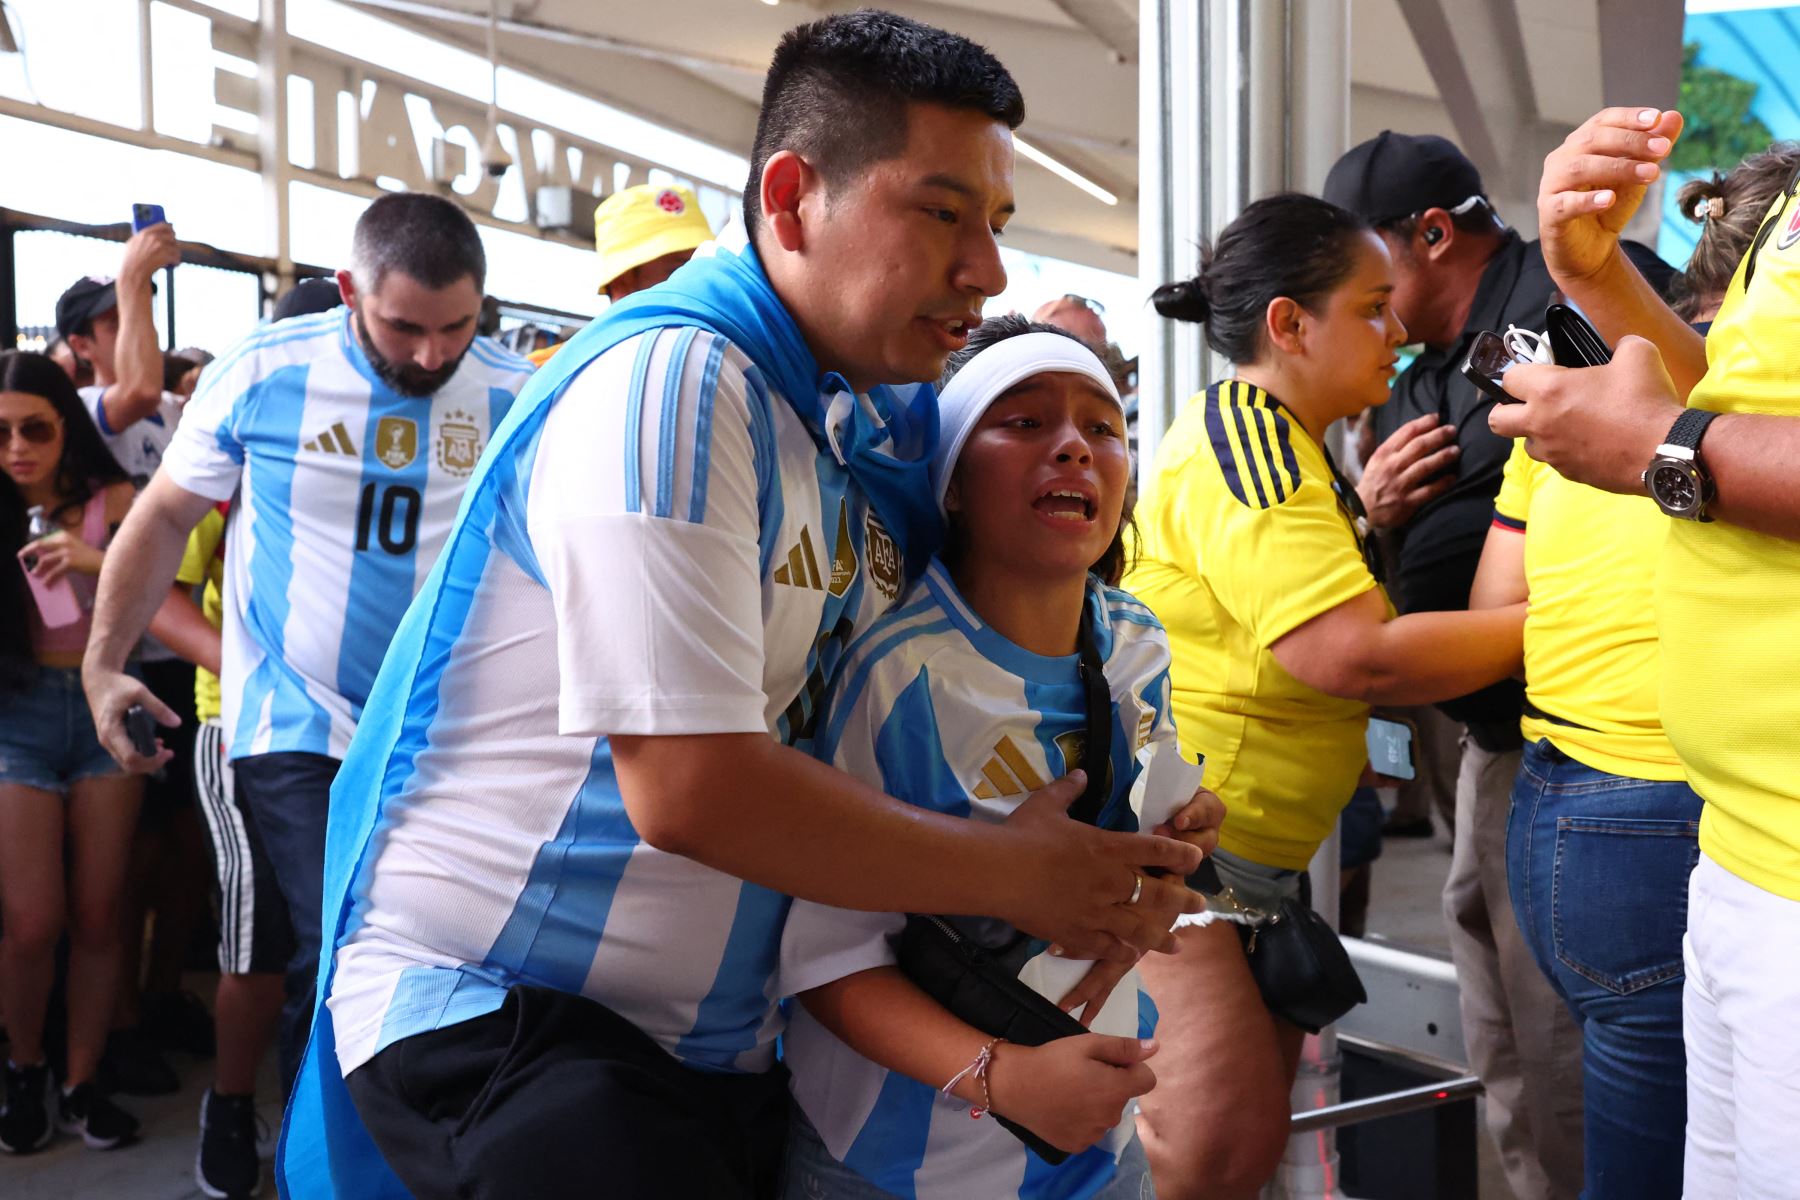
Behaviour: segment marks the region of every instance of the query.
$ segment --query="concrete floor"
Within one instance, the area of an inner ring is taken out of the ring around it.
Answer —
[[[0,1196],[7,1200],[66,1200],[75,1197],[103,1200],[200,1200],[194,1176],[198,1105],[210,1078],[210,1064],[176,1054],[172,1059],[184,1080],[182,1091],[173,1096],[119,1100],[143,1121],[143,1136],[136,1145],[112,1152],[90,1152],[76,1139],[61,1136],[44,1152],[22,1158],[0,1156]],[[1388,841],[1375,867],[1368,924],[1369,932],[1426,952],[1448,954],[1439,897],[1449,862],[1449,842],[1442,833],[1430,839]],[[1487,1138],[1481,1137],[1481,1200],[1507,1200],[1509,1194]],[[273,1059],[264,1068],[259,1094],[266,1098],[258,1109],[273,1131],[279,1119]],[[198,994],[207,995],[214,979],[200,974],[188,982]],[[266,1169],[263,1196],[275,1195]],[[273,1156],[273,1135],[265,1146],[265,1163]]]

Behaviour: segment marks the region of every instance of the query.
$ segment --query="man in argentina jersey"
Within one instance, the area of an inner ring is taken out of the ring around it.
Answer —
[[[1125,908],[1134,861],[1197,859],[1178,843],[1090,829],[1080,862],[1030,821],[986,830],[917,813],[794,749],[847,641],[899,598],[909,561],[927,556],[939,530],[924,471],[936,434],[932,392],[891,385],[934,378],[985,300],[1005,287],[994,234],[1011,210],[1011,129],[1023,116],[1018,91],[999,63],[964,38],[868,9],[791,30],[775,54],[746,197],[746,221],[661,284],[612,307],[536,374],[484,458],[440,562],[400,627],[333,795],[326,903],[338,946],[322,960],[322,1002],[278,1157],[288,1195],[424,1196],[742,1196],[765,1190],[781,1152],[786,1087],[772,1067],[780,1024],[773,977],[789,892],[866,907],[996,911],[1091,948],[1101,926],[1156,944]],[[1045,827],[1074,796],[1068,785],[1041,793]]]
[[[983,622],[962,597],[943,564],[935,562],[901,607],[882,619],[847,656],[825,703],[814,751],[827,762],[921,808],[988,821],[1002,821],[1031,790],[1083,763],[1086,721],[1085,693],[1072,659],[1033,654]],[[1053,1167],[992,1121],[971,1121],[963,1108],[938,1098],[935,1087],[886,1070],[847,1045],[797,1004],[783,1044],[795,1098],[830,1156],[888,1194],[920,1200],[1000,1199],[1082,1200],[1106,1189],[1127,1146],[1137,1162],[1130,1195],[1148,1171],[1134,1138],[1132,1105],[1107,1139]],[[1090,581],[1084,621],[1112,694],[1112,792],[1098,819],[1109,828],[1152,828],[1192,794],[1198,767],[1169,773],[1184,786],[1147,796],[1145,784],[1164,773],[1148,765],[1158,754],[1178,755],[1169,706],[1169,647],[1156,617],[1127,593]],[[781,958],[781,990],[796,994],[896,960],[889,939],[905,924],[903,915],[856,912],[798,901],[786,923]],[[1096,1033],[1147,1038],[1155,1031],[1156,1010],[1133,970],[1115,989],[1089,1027]],[[1020,977],[1056,1002],[1082,974],[1081,964],[1040,954],[1026,963]],[[790,1161],[789,1195],[843,1195],[824,1181],[808,1182],[806,1163]]]
[[[187,530],[216,502],[238,496],[227,541],[222,638],[222,724],[240,795],[274,871],[296,939],[282,1028],[284,1080],[292,1081],[303,1047],[316,959],[328,792],[398,621],[436,559],[482,449],[530,372],[528,363],[475,333],[486,262],[474,225],[454,204],[434,196],[395,193],[373,202],[356,224],[352,270],[339,272],[346,308],[274,323],[250,336],[211,365],[138,509],[147,515],[120,537],[127,549],[101,590],[88,683],[96,710],[114,722],[131,702],[156,710],[121,673],[124,646],[148,620],[141,599],[167,592]]]

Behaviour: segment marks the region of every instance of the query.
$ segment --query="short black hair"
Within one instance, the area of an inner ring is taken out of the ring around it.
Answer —
[[[1045,322],[1034,322],[1017,312],[983,320],[971,333],[965,345],[951,355],[937,386],[940,393],[957,374],[982,352],[1003,341],[1030,333],[1050,333],[1065,337],[1091,350],[1090,346],[1074,333]],[[1134,506],[1135,488],[1128,483],[1119,525],[1102,557],[1089,570],[1110,586],[1118,587],[1129,564],[1126,532],[1135,529]],[[947,524],[945,543],[939,557],[952,565],[963,550],[961,529],[952,519]]]
[[[357,220],[353,239],[352,272],[359,288],[376,291],[391,271],[399,270],[434,291],[449,286],[466,277],[472,277],[478,291],[485,288],[486,255],[474,223],[457,204],[441,196],[424,193],[404,192],[386,194],[373,201]]]
[[[769,158],[784,149],[796,152],[821,174],[830,189],[840,186],[870,164],[900,154],[905,147],[909,103],[924,102],[980,112],[1016,130],[1024,121],[1024,102],[1018,86],[1004,66],[983,47],[959,35],[880,10],[864,9],[794,27],[778,43],[766,78],[744,195],[745,222],[753,230],[760,219],[760,180]]]
[[[1205,324],[1208,344],[1236,366],[1254,361],[1262,351],[1264,318],[1270,302],[1284,296],[1310,310],[1352,273],[1355,266],[1352,242],[1373,229],[1362,217],[1319,198],[1297,193],[1283,193],[1255,201],[1221,231],[1217,239],[1202,246],[1200,271],[1195,278],[1158,287],[1151,297],[1157,311],[1165,317]]]

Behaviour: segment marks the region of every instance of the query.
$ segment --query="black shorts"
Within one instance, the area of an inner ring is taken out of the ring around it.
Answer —
[[[621,1200],[760,1200],[774,1195],[785,1144],[788,1105],[785,1069],[754,1075],[703,1072],[684,1066],[628,1021],[597,1002],[551,989],[515,985],[499,1011],[395,1042],[346,1077],[346,1085],[364,1124],[390,1166],[418,1200],[590,1196]]]
[[[216,719],[200,725],[194,747],[193,769],[199,803],[214,858],[214,893],[218,903],[220,938],[218,953],[220,971],[227,974],[282,973],[296,950],[289,916],[253,818],[236,794],[233,768],[225,756],[222,727]]]

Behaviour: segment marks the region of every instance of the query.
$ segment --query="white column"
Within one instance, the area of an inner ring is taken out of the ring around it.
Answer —
[[[279,293],[290,287],[294,279],[290,234],[290,182],[292,174],[289,157],[287,92],[290,58],[286,29],[286,0],[261,0],[258,45],[258,151],[264,200],[265,240],[268,255],[276,260],[275,292]]]
[[[1347,148],[1349,124],[1349,0],[1144,0],[1140,13],[1139,268],[1143,291],[1197,272],[1199,247],[1256,198],[1290,188],[1318,189],[1331,163]],[[1223,372],[1227,365],[1206,353],[1200,327],[1154,319],[1140,358],[1139,462],[1150,462],[1160,436],[1182,404]]]

